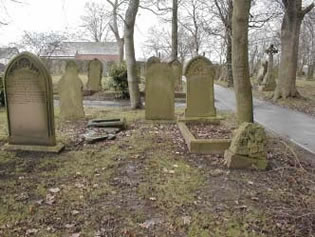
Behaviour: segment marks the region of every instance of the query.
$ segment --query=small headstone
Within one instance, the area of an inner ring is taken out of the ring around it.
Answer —
[[[102,78],[103,70],[103,65],[101,61],[97,59],[93,59],[95,60],[91,60],[88,65],[88,78],[87,89],[93,91],[100,91],[102,88],[101,82]]]
[[[175,90],[178,91],[182,91],[182,79],[183,67],[181,63],[180,63],[177,59],[170,62],[169,63],[173,71],[175,79]]]
[[[9,150],[24,150],[37,151],[58,152],[64,147],[56,144],[53,99],[52,82],[51,77],[46,68],[39,58],[32,54],[25,52],[13,58],[7,67],[4,78],[5,93],[7,104],[9,139],[9,143],[6,148]]]
[[[78,67],[74,61],[68,61],[66,67],[66,71],[64,75],[61,79],[58,84],[58,90],[60,98],[60,118],[68,120],[74,120],[84,118],[83,97],[82,92],[83,88],[83,84],[81,80],[78,75]]]
[[[216,109],[214,103],[214,83],[215,71],[211,62],[206,58],[202,56],[197,56],[189,61],[185,69],[184,75],[185,75],[187,83],[186,100],[187,106],[185,112],[185,118],[207,118],[216,116]]]
[[[175,86],[175,81],[172,69],[168,64],[162,63],[158,63],[150,66],[147,72],[146,77],[146,82],[145,105],[145,118],[149,120],[173,120],[175,117],[175,104],[174,100],[175,96],[174,90]]]
[[[243,169],[250,169],[252,168],[262,170],[266,169],[268,163],[267,160],[266,149],[266,140],[267,140],[265,131],[263,127],[257,124],[249,123],[243,123],[235,132],[230,147],[226,151],[224,156],[226,165],[230,168]]]

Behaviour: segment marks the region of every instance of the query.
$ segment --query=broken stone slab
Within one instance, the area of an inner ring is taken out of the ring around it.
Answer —
[[[114,140],[116,139],[116,135],[114,134],[103,133],[99,133],[94,131],[89,131],[88,133],[84,135],[85,141],[90,144],[91,144],[102,141],[107,140]]]
[[[106,128],[118,128],[125,129],[126,127],[126,120],[124,119],[93,119],[88,122],[88,127]]]
[[[225,155],[224,156],[225,160],[225,164],[230,168],[241,169],[249,169],[253,168],[257,169],[262,170],[266,169],[268,164],[266,150],[266,143],[267,139],[265,131],[263,127],[257,124],[249,123],[243,123],[235,132],[229,149],[225,151]]]

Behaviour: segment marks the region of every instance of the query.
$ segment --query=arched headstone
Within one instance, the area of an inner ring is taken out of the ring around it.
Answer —
[[[50,152],[58,152],[64,147],[61,145],[56,145],[54,117],[52,82],[51,77],[46,68],[39,58],[30,53],[24,52],[13,58],[7,67],[4,78],[5,92],[8,119],[9,141],[7,149],[19,150],[45,151]]]
[[[211,62],[206,58],[202,56],[197,56],[189,61],[185,69],[184,75],[185,75],[187,82],[186,102],[187,104],[185,112],[185,118],[190,118],[194,119],[212,117],[216,117],[216,111],[214,103],[214,80],[215,72]]]
[[[177,91],[181,91],[182,89],[182,77],[183,67],[181,63],[176,59],[169,62],[169,64],[174,72],[175,80],[175,90]]]
[[[147,72],[146,77],[146,82],[145,105],[145,118],[149,120],[172,120],[175,118],[174,87],[175,82],[173,73],[171,67],[167,64],[161,63],[157,63],[150,66]]]
[[[100,91],[102,88],[101,82],[103,73],[103,65],[101,61],[97,59],[93,59],[95,60],[91,60],[88,65],[88,78],[87,89],[93,91]]]
[[[66,70],[64,75],[61,79],[58,84],[58,90],[60,98],[60,117],[67,120],[73,120],[77,119],[84,118],[83,100],[83,96],[82,92],[83,88],[83,84],[81,80],[78,75],[78,68],[77,64],[73,61],[68,61],[66,66]]]

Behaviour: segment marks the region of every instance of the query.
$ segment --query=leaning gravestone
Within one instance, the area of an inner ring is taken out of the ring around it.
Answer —
[[[187,82],[186,101],[187,104],[185,112],[185,119],[201,119],[215,117],[216,115],[216,111],[214,103],[214,80],[215,72],[212,63],[206,58],[202,56],[197,56],[189,61],[185,69],[184,74],[186,78]]]
[[[27,150],[31,151],[60,152],[64,145],[56,145],[54,117],[52,82],[51,77],[46,68],[39,58],[32,54],[25,52],[13,58],[7,67],[4,78],[5,93],[8,119],[9,143],[6,147],[7,150]]]
[[[88,65],[88,76],[87,89],[91,91],[99,91],[102,89],[101,82],[103,71],[103,65],[101,61],[97,59],[93,59],[95,60],[91,60]]]
[[[169,64],[171,67],[174,73],[175,79],[175,90],[177,91],[181,91],[182,89],[182,73],[183,69],[181,68],[183,68],[181,63],[176,59],[171,61],[170,60]]]
[[[58,84],[58,90],[60,98],[60,118],[67,120],[74,120],[84,118],[83,99],[82,91],[83,89],[83,84],[81,80],[78,75],[78,67],[74,61],[68,61],[66,66],[66,70],[65,74],[61,79]]]
[[[174,88],[175,82],[172,69],[168,64],[162,63],[157,63],[150,66],[147,72],[146,77],[146,82],[145,105],[145,118],[149,120],[173,120],[175,117]]]

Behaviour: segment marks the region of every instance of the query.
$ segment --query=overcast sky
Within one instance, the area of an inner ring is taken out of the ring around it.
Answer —
[[[80,16],[84,14],[84,6],[86,2],[92,2],[88,0],[19,0],[25,2],[22,4],[11,3],[10,0],[0,0],[1,7],[0,10],[1,21],[5,21],[9,23],[7,26],[1,26],[0,31],[1,35],[0,40],[0,46],[6,46],[12,42],[16,42],[20,40],[23,31],[36,31],[40,32],[45,31],[68,31],[75,32],[80,24]],[[140,11],[137,17],[137,25],[135,35],[137,54],[138,58],[142,56],[140,50],[145,39],[148,28],[153,25],[157,24],[157,19],[152,13],[145,11]],[[103,3],[106,0],[95,0]]]

